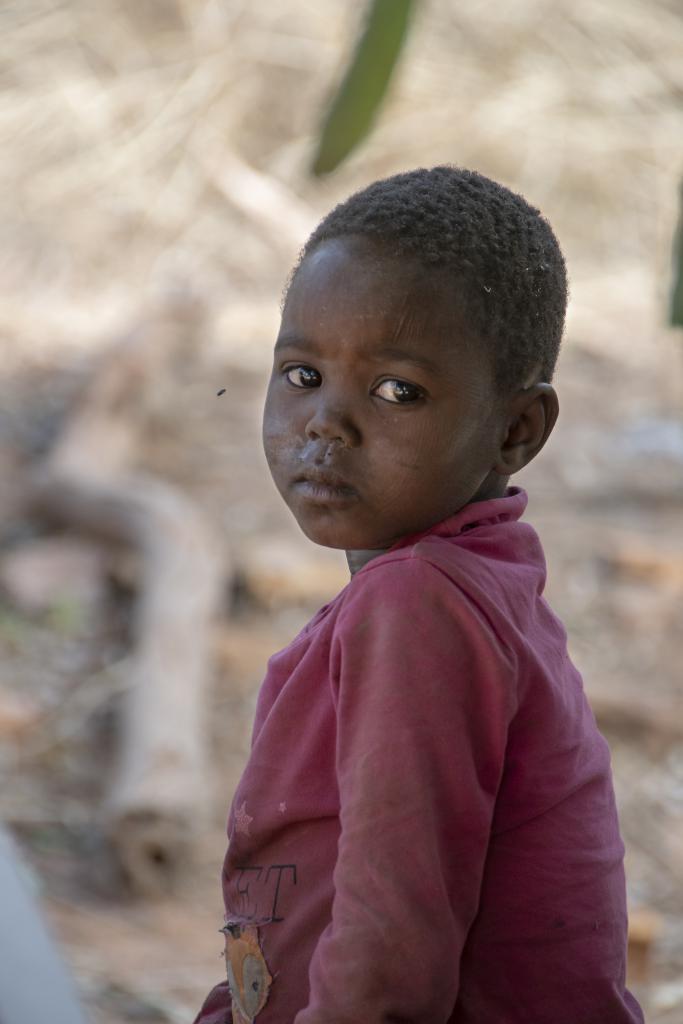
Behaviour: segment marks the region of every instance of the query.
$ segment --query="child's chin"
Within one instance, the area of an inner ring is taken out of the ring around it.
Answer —
[[[298,523],[306,537],[314,543],[318,545],[334,549],[345,550],[349,550],[358,546],[350,542],[348,538],[337,530],[324,529],[310,524],[306,524]]]
[[[308,539],[318,545],[334,549],[345,550],[363,550],[373,546],[361,531],[352,528],[350,524],[337,523],[329,521],[325,522],[320,517],[316,521],[309,517],[296,517],[299,527]]]

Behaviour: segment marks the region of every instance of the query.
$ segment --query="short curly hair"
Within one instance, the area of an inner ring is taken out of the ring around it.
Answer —
[[[381,251],[393,257],[414,259],[427,268],[443,267],[446,281],[452,280],[460,316],[469,333],[491,349],[495,384],[505,394],[532,382],[552,380],[563,331],[567,299],[566,265],[559,244],[547,220],[520,195],[476,172],[444,164],[430,169],[418,169],[374,182],[332,209],[308,238],[290,278],[290,284],[305,258],[324,241],[345,236],[361,236],[379,242]]]

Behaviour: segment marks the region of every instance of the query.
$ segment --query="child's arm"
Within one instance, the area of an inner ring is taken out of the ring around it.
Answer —
[[[449,1019],[458,994],[459,965],[463,944],[476,913],[496,794],[501,779],[508,725],[514,711],[512,660],[478,610],[438,568],[416,557],[378,564],[356,581],[341,613],[331,657],[338,716],[337,767],[341,809],[341,834],[334,876],[335,892],[332,921],[321,937],[310,967],[311,992],[308,1006],[297,1015],[295,1024],[368,1024],[400,1020],[412,1024],[436,1024]]]

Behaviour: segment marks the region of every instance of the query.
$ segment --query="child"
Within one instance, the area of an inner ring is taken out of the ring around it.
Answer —
[[[476,173],[437,166],[376,182],[333,210],[310,237],[288,286],[264,416],[264,446],[275,484],[306,535],[317,544],[346,549],[352,579],[285,649],[271,658],[259,696],[250,758],[234,797],[223,877],[228,982],[212,991],[196,1021],[204,1024],[471,1024],[631,1024],[644,1018],[624,984],[626,921],[623,863],[608,753],[567,653],[565,631],[542,597],[546,564],[537,534],[521,520],[527,495],[506,481],[540,452],[556,421],[559,403],[551,383],[567,304],[564,260],[550,226],[524,199]]]

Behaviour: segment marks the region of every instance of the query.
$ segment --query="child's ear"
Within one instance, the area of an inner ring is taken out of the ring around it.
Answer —
[[[498,463],[493,467],[500,476],[509,476],[519,471],[533,459],[543,447],[553,429],[559,413],[559,404],[557,394],[551,384],[539,383],[515,393],[508,408],[506,436],[500,449]]]

